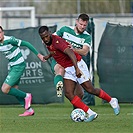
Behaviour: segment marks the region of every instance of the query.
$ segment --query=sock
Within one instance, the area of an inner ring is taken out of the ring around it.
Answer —
[[[23,98],[16,96],[16,97],[20,104],[24,107],[25,106],[25,102],[24,98]]]
[[[101,89],[100,90],[99,98],[103,98],[102,99],[107,101],[108,102],[112,101],[111,100],[111,97],[104,91]]]
[[[71,102],[73,105],[74,106],[78,108],[80,108],[86,112],[88,111],[89,107],[81,101],[81,99],[77,96],[75,96],[71,101]]]
[[[26,111],[31,112],[33,109],[31,107]]]
[[[54,85],[56,86],[59,81],[62,81],[63,83],[63,77],[60,75],[56,75],[54,78]]]
[[[23,98],[23,100],[26,96],[26,93],[20,90],[15,88],[11,88],[7,94],[10,95],[17,97]]]
[[[89,115],[90,116],[94,114],[97,114],[89,108],[87,112]]]
[[[109,102],[112,108],[116,108],[117,106],[116,102],[115,102],[114,98],[111,98],[111,101]]]

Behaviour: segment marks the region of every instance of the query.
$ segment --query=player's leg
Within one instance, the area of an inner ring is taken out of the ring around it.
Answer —
[[[82,99],[84,94],[84,91],[81,85],[80,86],[78,82],[77,81],[74,93],[74,95],[78,95],[77,96],[81,98],[79,99]],[[73,109],[76,109],[78,107],[73,106]]]
[[[74,95],[74,91],[76,83],[73,81],[69,79],[64,79],[64,89],[65,95],[74,107],[80,108],[85,111],[88,115],[88,117],[86,117],[84,121],[87,122],[93,121],[93,120],[97,118],[97,116],[98,116],[96,112],[92,111],[87,105],[83,103],[81,99],[76,95]]]
[[[17,101],[18,100],[22,107],[25,107],[25,102],[24,98],[22,98],[18,96],[16,96]],[[15,85],[11,88],[15,88],[18,89],[18,83],[17,85]]]
[[[78,81],[82,86],[85,90],[91,94],[98,96],[98,97],[103,99],[104,100],[105,100],[110,103],[114,110],[114,112],[117,116],[119,114],[120,110],[119,106],[118,101],[116,98],[112,98],[111,96],[101,89],[95,88],[93,86],[90,80],[88,79],[90,78],[89,75],[90,74],[88,70],[87,66],[83,60],[78,63],[79,68],[82,72],[82,74],[81,78],[78,78]]]
[[[82,99],[84,94],[84,91],[81,85],[77,82],[76,85],[74,93],[76,95]]]
[[[95,89],[91,83],[90,79],[89,81],[87,81],[83,83],[82,84],[82,85],[86,90],[88,92],[99,97],[99,98],[103,98],[101,99],[105,100],[110,103],[110,104],[114,110],[114,112],[117,116],[119,114],[120,110],[119,103],[118,105],[118,100],[116,98],[112,98],[111,96],[101,89],[96,88]]]
[[[87,104],[87,105],[95,105],[95,96],[89,93],[84,89],[84,94],[82,100],[85,104]],[[91,65],[93,65],[91,64],[90,53],[87,54],[87,56],[82,56],[82,59],[83,59],[87,66],[89,71],[90,71],[91,79],[93,85],[94,85],[93,72],[92,72],[92,66]],[[91,64],[91,65],[90,65]]]
[[[76,83],[76,79],[77,79],[74,67],[70,67],[65,69],[64,80],[64,89],[65,95],[74,107],[80,108],[85,111],[88,115],[87,119],[84,121],[88,122],[92,121],[97,117],[97,113],[96,113],[89,108],[86,104],[84,104],[80,98],[80,96],[79,98],[76,94],[75,96],[74,94]]]
[[[53,59],[51,64],[51,68],[52,70],[55,74],[54,80],[54,84],[56,88],[57,92],[57,97],[62,97],[63,85],[63,79],[64,73],[64,69],[61,65],[57,64],[57,62]]]
[[[7,83],[3,83],[2,88],[1,89],[3,93],[17,97],[25,98],[26,97],[26,93],[22,91],[12,87],[8,84]]]
[[[31,106],[27,109],[26,109],[24,113],[19,115],[20,116],[30,116],[34,115],[34,111],[31,107]],[[18,96],[16,96],[16,98],[22,106],[23,107],[25,108],[25,99]],[[18,89],[18,83],[17,85],[15,85],[11,88],[15,88]]]
[[[30,109],[32,97],[30,93],[26,93],[18,89],[12,87],[6,83],[3,83],[2,88],[1,89],[3,93],[14,96],[19,100],[19,103],[21,100],[22,106],[24,101],[24,105],[26,106],[24,106],[26,110],[29,110]],[[30,116],[31,114],[27,114],[27,115],[24,116]],[[32,112],[32,116],[33,114]]]
[[[19,98],[19,101],[21,98],[21,102],[23,98],[25,102],[25,109],[26,109],[30,108],[30,104],[31,104],[32,97],[30,93],[26,93],[18,89],[14,88],[20,79],[21,75],[22,75],[25,68],[25,64],[20,64],[22,65],[12,67],[10,70],[10,71],[3,84],[1,89],[3,93],[14,96],[17,98]]]

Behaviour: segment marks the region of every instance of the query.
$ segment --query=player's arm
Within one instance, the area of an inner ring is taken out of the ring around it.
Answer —
[[[45,61],[43,57],[45,57],[41,54],[40,54],[32,44],[26,41],[24,41],[22,40],[20,44],[20,46],[25,46],[31,50],[36,56],[37,54],[37,56],[40,60],[44,62]]]
[[[51,53],[45,56],[44,57],[45,60],[47,60],[52,57],[52,54],[54,53],[50,52]]]
[[[91,48],[91,37],[88,33],[88,35],[84,35],[86,36],[82,49],[78,49],[74,48],[73,50],[79,54],[85,56],[87,55]]]
[[[74,53],[70,48],[66,48],[64,51],[64,53],[68,55],[72,61],[75,68],[77,77],[79,77],[80,78],[82,74],[81,73],[80,69],[78,68],[77,61],[76,57]]]
[[[20,40],[21,39],[16,39],[16,38],[12,36],[10,39],[10,42],[12,45],[20,47],[21,46],[25,46],[29,48],[35,55],[38,55],[39,53],[34,47],[32,44],[26,41]]]
[[[73,52],[74,51],[81,55],[86,56],[88,53],[90,49],[87,45],[84,45],[82,49],[73,48]]]
[[[36,55],[40,54],[39,53],[34,46],[30,43],[26,41],[22,41],[20,45],[20,46],[24,46],[28,48]]]
[[[18,39],[16,39],[16,38],[12,36],[10,39],[10,42],[12,45],[20,47],[21,46],[25,46],[31,50],[36,56],[37,54],[37,56],[40,60],[44,62],[45,61],[43,57],[44,56],[40,54],[30,42],[29,44],[29,42]]]

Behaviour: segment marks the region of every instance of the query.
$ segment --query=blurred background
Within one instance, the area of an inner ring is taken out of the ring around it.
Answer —
[[[75,20],[80,13],[86,13],[93,19],[95,26],[95,57],[97,57],[97,51],[99,43],[107,22],[118,23],[116,24],[132,25],[133,20],[132,18],[133,4],[133,0],[9,0],[1,0],[0,3],[0,25],[1,25],[6,29],[15,29],[20,28],[33,27],[43,25],[51,26],[52,25],[57,25],[57,29],[65,25],[73,26],[75,24]],[[95,68],[96,70],[96,65]]]
[[[133,33],[132,35],[133,27],[133,0],[9,0],[0,0],[0,25],[6,30],[10,30],[11,35],[15,29],[17,29],[17,36],[20,31],[20,35],[22,38],[25,37],[30,41],[36,42],[34,40],[37,35],[33,36],[32,34],[38,33],[36,32],[25,28],[30,28],[37,27],[43,25],[52,26],[56,26],[56,30],[60,29],[63,26],[75,26],[75,20],[80,13],[85,13],[89,15],[91,24],[94,24],[93,27],[90,27],[93,36],[92,42],[93,46],[92,59],[92,64],[94,71],[98,72],[100,86],[107,89],[106,91],[113,95],[118,97],[120,100],[120,102],[133,102],[133,83]],[[55,96],[55,91],[53,95]],[[98,66],[99,64],[99,70]]]
[[[102,20],[110,21],[126,23],[131,24],[132,20],[131,22],[132,14],[131,16],[132,10],[133,0],[9,0],[1,0],[0,3],[0,7],[1,16],[0,14],[1,19],[0,21],[3,26],[7,29],[12,28],[23,28],[29,26],[31,26],[29,21],[27,19],[31,17],[29,11],[25,9],[25,11],[15,10],[10,10],[10,11],[3,8],[11,7],[9,8],[18,7],[31,7],[31,6],[35,8],[35,26],[41,25],[44,24],[50,25],[57,24],[59,28],[63,25],[74,25],[73,18],[75,19],[76,18],[78,14],[83,13],[83,12],[88,14],[95,19]]]

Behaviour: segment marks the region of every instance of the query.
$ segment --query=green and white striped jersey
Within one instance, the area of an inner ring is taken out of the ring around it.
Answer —
[[[19,64],[25,61],[24,60],[24,59],[21,52],[19,47],[22,41],[23,40],[16,39],[15,37],[11,36],[4,36],[4,42],[2,43],[0,43],[0,51],[2,51],[7,59],[9,60],[9,65],[12,66]]]
[[[67,41],[72,44],[73,48],[78,48],[82,49],[83,45],[88,45],[86,46],[91,47],[91,35],[87,32],[85,31],[81,34],[79,34],[75,33],[74,28],[74,27],[69,26],[65,26],[63,27],[55,33],[57,35],[63,38]]]
[[[92,46],[91,39],[92,39],[90,34],[86,31],[82,32],[84,33],[79,34],[75,33],[74,28],[75,27],[67,26],[63,26],[62,28],[58,30],[55,34],[63,38],[67,41],[72,44],[73,48],[82,49],[83,47],[83,45],[87,45],[89,48],[89,53],[90,55],[88,59],[88,56],[82,56],[83,59],[89,67],[89,69],[91,76],[91,80],[93,76],[92,75],[93,71],[92,73],[92,65],[91,60],[92,52],[92,48],[91,44]]]

